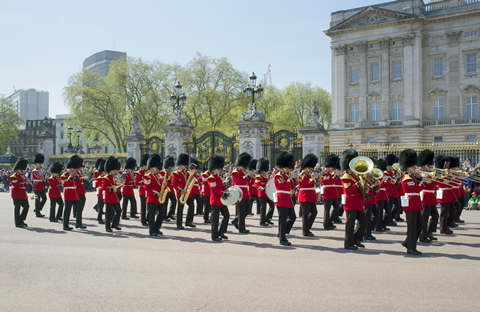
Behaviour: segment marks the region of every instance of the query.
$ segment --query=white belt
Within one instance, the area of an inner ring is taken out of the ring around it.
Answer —
[[[315,190],[315,188],[301,188],[299,189],[300,191],[305,190]]]
[[[428,193],[435,193],[435,190],[424,190],[421,192]]]
[[[64,187],[64,189],[76,189],[75,185],[74,187]]]
[[[290,191],[286,191],[278,190],[275,192],[280,193],[290,194],[289,195],[292,193]]]
[[[13,186],[10,188],[14,188],[25,189],[25,187],[17,187]]]
[[[45,180],[35,180],[35,179],[32,181],[37,182],[43,182]]]
[[[344,186],[336,185],[321,185],[324,187],[342,187]]]
[[[454,186],[451,188],[458,189],[461,187],[459,186]]]
[[[248,188],[248,185],[237,185],[235,186],[241,187]]]
[[[420,193],[405,193],[404,196],[420,196]]]
[[[446,191],[451,190],[451,188],[439,188],[439,190]]]
[[[378,190],[382,191],[386,191],[386,188],[381,188]]]

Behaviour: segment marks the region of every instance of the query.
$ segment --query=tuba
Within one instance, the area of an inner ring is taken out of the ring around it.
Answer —
[[[371,195],[367,193],[364,180],[363,181],[363,176],[369,173],[374,169],[374,165],[373,161],[369,158],[364,156],[359,156],[352,159],[349,164],[349,167],[354,173],[358,175],[362,186],[359,190],[362,197],[362,201],[369,200],[371,199]]]

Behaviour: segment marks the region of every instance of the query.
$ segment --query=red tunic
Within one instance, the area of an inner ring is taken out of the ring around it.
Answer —
[[[368,195],[369,193],[371,197],[371,199],[369,200],[365,200],[364,202],[364,206],[367,205],[374,205],[376,204],[376,200],[375,191],[373,190],[374,184],[375,181],[371,181],[374,183],[371,183],[369,179],[366,179],[365,181],[366,185],[367,185],[370,187]]]
[[[122,188],[122,194],[125,195],[134,195],[133,187],[134,183],[134,179],[131,173],[126,173],[125,176],[125,183]]]
[[[347,172],[345,172],[341,179],[344,191],[344,195],[346,196],[346,200],[344,206],[344,210],[356,210],[364,213],[364,207],[361,195],[357,184],[358,180],[355,174],[351,174]]]
[[[248,178],[246,177],[246,173],[242,170],[236,169],[232,172],[232,178],[233,182],[232,185],[236,185],[240,187],[242,189],[243,195],[242,199],[248,199],[250,198],[248,190]]]
[[[288,208],[294,208],[293,202],[291,196],[291,192],[295,186],[293,180],[290,180],[287,175],[282,172],[278,172],[274,177],[274,182],[277,196],[278,200],[275,202],[275,206],[279,207]]]
[[[118,196],[117,196],[115,191],[114,191],[113,187],[115,184],[113,178],[114,175],[110,174],[109,174],[104,177],[102,186],[103,192],[103,198],[105,203],[119,203]]]
[[[450,181],[445,179],[440,179],[437,183],[438,188],[439,192],[437,192],[437,198],[439,203],[452,203],[457,201],[457,200],[450,184]]]
[[[16,172],[10,176],[10,185],[11,197],[14,199],[27,199],[28,197],[26,191],[26,187],[27,183],[25,178],[21,175]]]
[[[199,175],[195,172],[194,175],[195,182],[194,183],[191,193],[193,195],[199,195],[201,191],[201,180]]]
[[[337,179],[335,173],[325,172],[321,175],[322,187],[323,185],[323,191],[322,198],[325,199],[334,199],[339,197],[337,190]]]
[[[77,176],[78,174],[79,179],[76,180],[77,192],[79,195],[86,194],[84,187],[84,179],[81,177],[85,177],[81,175],[80,171],[77,171]]]
[[[158,204],[156,205],[160,204],[159,201],[159,197],[161,189],[161,186],[163,182],[163,177],[159,174],[155,174],[149,171],[145,174],[144,179],[144,183],[147,196],[147,203]]]
[[[98,186],[97,179],[100,175],[97,171],[96,169],[93,174],[93,178],[92,185],[93,189],[96,191]]]
[[[380,182],[380,186],[375,198],[377,202],[380,201],[388,201],[387,189],[390,182],[388,181],[386,176],[385,176],[378,182]]]
[[[172,175],[172,184],[175,190],[177,198],[181,196],[181,193],[178,191],[181,189],[185,191],[186,183],[190,175],[188,171],[176,170]],[[192,197],[192,193],[190,193],[189,198]]]
[[[211,174],[208,170],[201,174],[203,189],[203,196],[206,197],[210,197],[210,188],[208,184],[208,179]]]
[[[136,184],[139,188],[139,196],[145,196],[145,189],[143,183],[144,176],[146,171],[142,168],[140,170],[136,171],[135,176],[135,186]]]
[[[49,198],[62,198],[61,195],[60,188],[62,184],[61,181],[60,177],[51,175],[53,176],[49,177],[48,182],[49,186],[48,193]]]
[[[397,198],[399,197],[398,193],[398,189],[395,182],[393,180],[395,179],[394,172],[392,171],[388,171],[388,170],[384,172],[384,176],[389,177],[392,179],[388,181],[387,186],[387,196],[393,198]]]
[[[299,194],[298,198],[299,202],[303,202],[316,203],[317,201],[315,189],[316,184],[316,180],[310,176],[310,174],[305,172],[303,175],[298,178]]]
[[[422,189],[419,184],[419,181],[415,180],[410,174],[406,174],[402,179],[402,183],[401,184],[403,189],[405,193],[404,197],[408,197],[408,206],[403,201],[402,204],[403,210],[408,211],[419,211],[423,210],[423,208],[421,200],[420,193]]]
[[[102,176],[99,175],[96,180],[96,191],[97,197],[102,197],[103,199],[103,182],[105,179],[106,175]]]
[[[45,188],[44,183],[46,180],[46,179],[42,171],[35,168],[32,172],[32,178],[33,188],[38,191],[45,191]]]
[[[342,182],[340,178],[335,174],[334,178],[335,180],[335,187],[337,194],[336,198],[339,198],[344,194]]]
[[[76,201],[80,199],[79,195],[77,191],[78,177],[76,176],[71,176],[70,172],[66,172],[61,176],[62,182],[63,180],[64,192],[64,197],[65,201]]]
[[[429,182],[424,182],[421,187],[422,187],[421,195],[422,203],[423,206],[435,206],[437,205],[437,201],[435,191],[437,185],[437,181],[431,181]]]
[[[252,174],[247,180],[249,196],[256,195],[254,196],[258,196],[258,191],[255,187],[255,178]]]
[[[225,205],[221,202],[221,198],[226,190],[226,189],[220,176],[213,174],[211,174],[207,179],[210,190],[210,205],[215,206],[223,206]]]
[[[266,184],[268,180],[267,178],[259,174],[255,175],[254,186],[257,189],[258,193],[258,197],[263,198],[267,198],[265,190]],[[261,187],[265,188],[263,190],[259,190],[260,186]]]

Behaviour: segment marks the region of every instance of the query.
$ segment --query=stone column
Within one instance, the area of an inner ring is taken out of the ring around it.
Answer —
[[[242,122],[236,122],[235,125],[237,125],[239,129],[238,131],[239,145],[239,153],[245,152],[250,154],[253,159],[257,159],[262,158],[264,154],[262,140],[267,136],[268,132],[268,126],[270,126],[270,123],[262,121],[244,121]]]
[[[402,112],[403,116],[402,119],[409,120],[413,119],[413,92],[414,88],[413,69],[414,64],[413,61],[413,35],[409,35],[402,38],[402,41],[404,46],[403,53],[404,56],[403,61],[403,78],[402,76],[404,87],[404,100],[402,104]]]
[[[321,163],[325,160],[322,158],[324,150],[324,137],[326,132],[324,128],[318,121],[320,116],[315,102],[314,101],[312,108],[310,116],[310,122],[308,123],[299,131],[302,135],[303,140],[302,143],[302,154],[304,158],[308,154],[313,154],[319,157]]]
[[[446,76],[446,84],[448,87],[447,100],[446,107],[444,107],[444,113],[446,118],[451,118],[460,117],[460,112],[459,107],[460,103],[459,98],[460,100],[460,86],[459,88],[460,75],[459,58],[463,56],[459,48],[459,38],[461,37],[462,31],[453,32],[447,33],[448,46],[447,51],[446,59],[445,60],[447,68],[446,73],[448,73]]]
[[[46,167],[50,164],[50,156],[55,154],[54,153],[55,147],[54,143],[55,137],[48,134],[46,134],[39,138],[38,143],[38,152],[43,154],[45,158],[43,166]]]
[[[389,107],[390,103],[389,102],[390,73],[389,50],[390,45],[390,41],[387,37],[386,39],[379,40],[382,51],[381,76],[381,85],[382,89],[381,93],[382,97],[381,96],[380,116],[380,120],[390,120],[391,118],[389,112],[390,112]]]
[[[141,150],[141,145],[144,141],[144,136],[141,134],[138,117],[135,114],[132,119],[132,128],[131,132],[132,133],[127,136],[127,158],[134,157],[137,161],[137,163],[139,163],[142,155]]]
[[[188,153],[187,147],[185,143],[192,141],[192,133],[193,127],[187,126],[174,126],[176,125],[168,126],[168,125],[163,128],[165,132],[165,157],[172,156],[176,159],[179,154],[185,153],[189,154]]]
[[[422,120],[423,116],[422,111],[423,93],[422,72],[423,74],[422,49],[422,36],[419,34],[414,34],[413,59],[413,113],[413,119],[418,120]]]
[[[332,123],[337,124],[346,122],[345,107],[346,81],[348,74],[346,70],[345,60],[347,51],[347,45],[340,45],[334,48],[335,57],[335,61],[333,62],[332,81],[332,88]]]
[[[360,113],[359,120],[362,121],[368,121],[367,106],[367,100],[366,100],[368,80],[368,72],[366,60],[367,42],[360,42],[356,44],[359,51],[359,68],[358,73],[359,77],[359,115]]]

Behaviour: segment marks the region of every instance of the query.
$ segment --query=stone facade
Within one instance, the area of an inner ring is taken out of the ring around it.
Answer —
[[[480,98],[480,1],[462,1],[454,0],[438,1],[426,4],[421,0],[398,0],[377,5],[332,13],[330,29],[324,32],[331,37],[332,61],[332,123],[329,134],[330,146],[342,146],[349,143],[418,143],[475,141],[480,138],[477,133],[480,129],[480,114],[477,109]]]

